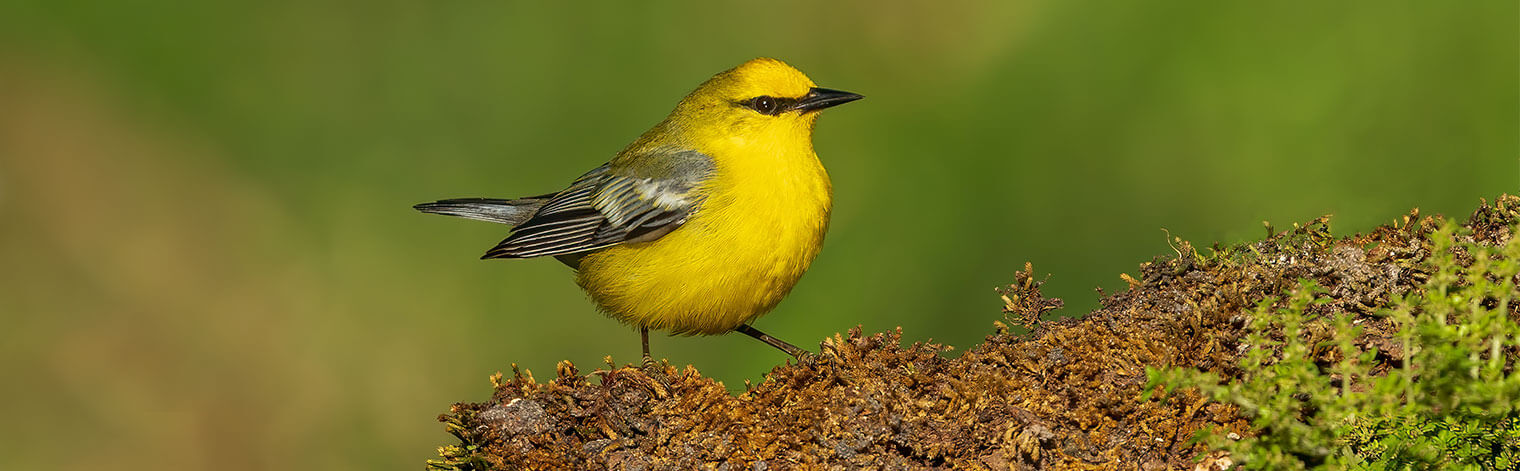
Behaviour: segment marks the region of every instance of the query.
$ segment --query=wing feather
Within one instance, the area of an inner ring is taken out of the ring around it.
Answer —
[[[638,166],[620,165],[615,161],[586,173],[564,190],[552,196],[537,212],[481,258],[523,258],[584,253],[620,244],[653,240],[680,226],[701,203],[700,185],[714,172],[711,158],[698,152],[665,150],[621,160],[629,162],[639,162]]]

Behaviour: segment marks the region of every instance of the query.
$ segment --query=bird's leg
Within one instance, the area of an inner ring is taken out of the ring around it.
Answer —
[[[778,349],[798,359],[809,353],[802,349],[758,330],[748,325],[740,325],[733,330],[742,333],[752,337]]]
[[[647,327],[641,327],[640,331],[642,343],[643,365],[646,367],[652,366],[654,362],[650,353],[648,329]]]

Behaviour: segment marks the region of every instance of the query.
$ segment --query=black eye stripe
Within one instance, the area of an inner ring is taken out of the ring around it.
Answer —
[[[735,104],[755,111],[765,115],[775,116],[781,113],[795,108],[800,100],[796,98],[778,97],[765,96],[764,95],[736,102]]]

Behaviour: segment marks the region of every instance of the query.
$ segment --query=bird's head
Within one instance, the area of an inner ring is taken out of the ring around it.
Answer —
[[[678,132],[694,139],[765,140],[803,140],[810,146],[812,128],[820,110],[860,99],[862,95],[818,87],[803,73],[779,60],[767,58],[758,58],[716,75],[698,87],[677,106],[665,123]]]

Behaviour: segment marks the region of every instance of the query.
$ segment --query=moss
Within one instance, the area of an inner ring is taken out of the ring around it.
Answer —
[[[1307,315],[1347,312],[1363,330],[1356,347],[1380,352],[1371,374],[1382,374],[1399,354],[1392,320],[1372,315],[1429,279],[1430,234],[1441,222],[1414,211],[1394,224],[1349,237],[1334,238],[1324,217],[1245,245],[1198,250],[1178,239],[1175,254],[1142,264],[1129,289],[1103,298],[1101,308],[1079,319],[1041,320],[1040,315],[1061,302],[1042,296],[1031,266],[1018,274],[1016,282],[1001,290],[1007,318],[979,345],[951,358],[945,346],[929,343],[902,344],[900,331],[866,334],[856,329],[822,342],[820,355],[774,368],[761,383],[736,396],[690,367],[607,367],[582,375],[575,366],[562,362],[554,379],[543,383],[515,369],[509,378],[493,378],[496,393],[485,403],[457,403],[441,419],[459,443],[443,447],[429,467],[447,469],[768,469],[820,468],[921,469],[1167,469],[1217,466],[1228,461],[1195,461],[1196,456],[1219,457],[1191,438],[1205,427],[1249,437],[1254,431],[1236,408],[1183,390],[1166,401],[1142,400],[1147,367],[1189,367],[1225,378],[1239,377],[1247,322],[1257,306],[1311,280],[1324,290],[1322,302],[1301,307]],[[1492,245],[1508,241],[1520,199],[1506,194],[1491,205],[1483,203],[1466,222],[1468,242]],[[1031,327],[1026,335],[1010,331],[1009,323]]]
[[[1218,433],[1200,435],[1210,446],[1227,452],[1235,462],[1253,469],[1515,469],[1520,455],[1520,429],[1516,423],[1520,378],[1513,370],[1520,353],[1520,325],[1515,307],[1520,304],[1516,281],[1520,276],[1520,238],[1498,245],[1457,242],[1458,234],[1449,222],[1429,237],[1431,254],[1420,267],[1429,280],[1375,314],[1398,325],[1393,344],[1395,355],[1385,355],[1381,347],[1366,345],[1360,324],[1367,320],[1342,311],[1331,317],[1304,315],[1310,306],[1331,300],[1310,280],[1287,295],[1287,308],[1275,309],[1267,301],[1253,314],[1246,341],[1250,350],[1240,364],[1244,374],[1226,379],[1208,372],[1179,368],[1151,369],[1152,385],[1193,388],[1219,401],[1240,406],[1258,435],[1235,441]]]

